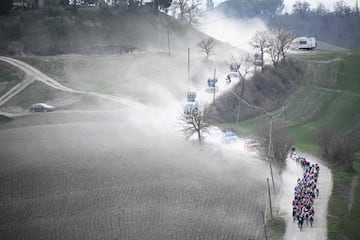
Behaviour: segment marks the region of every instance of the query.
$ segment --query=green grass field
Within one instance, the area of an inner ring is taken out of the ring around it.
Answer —
[[[4,94],[17,84],[20,82],[23,77],[22,73],[18,71],[9,65],[3,62],[0,62],[0,96]]]
[[[322,128],[330,128],[338,132],[350,130],[360,136],[360,64],[360,52],[338,52],[316,55],[305,56],[311,65],[305,79],[305,86],[301,89],[290,99],[286,109],[286,113],[281,115],[280,118],[286,121],[289,126],[289,132],[294,138],[296,146],[301,150],[312,153],[316,153],[318,148],[316,144],[316,136],[318,131]],[[330,165],[334,179],[334,186],[332,195],[329,203],[328,234],[329,239],[359,239],[360,237],[357,227],[360,223],[360,187],[359,180],[355,190],[353,204],[351,211],[348,211],[349,196],[353,174],[346,172],[339,166]],[[263,116],[240,123],[239,125],[232,124],[233,127],[244,133],[256,134],[265,122]],[[360,161],[359,156],[354,163],[355,172],[359,175],[360,171]],[[247,128],[247,132],[243,130]]]
[[[360,136],[360,52],[339,52],[305,55],[304,58],[308,60],[310,64],[304,80],[304,84],[289,100],[284,113],[280,115],[279,119],[287,124],[289,133],[294,137],[296,147],[302,151],[316,154],[318,150],[316,139],[317,134],[321,128],[330,128],[338,132],[350,130]],[[353,174],[345,171],[339,166],[330,165],[334,179],[334,189],[329,204],[328,231],[329,239],[359,239],[360,237],[357,227],[360,223],[360,188],[359,179],[355,191],[352,210],[348,213],[349,193]],[[269,122],[269,118],[262,116],[244,121],[238,124],[232,123],[223,124],[223,127],[232,128],[236,130],[239,134],[245,136],[258,135],[263,125]],[[360,174],[360,161],[359,156],[354,163],[355,174]]]
[[[360,183],[359,178],[357,178],[356,187],[353,191],[353,196],[349,196],[351,189],[352,181],[354,175],[345,171],[337,166],[332,166],[333,169],[337,169],[333,173],[334,182],[333,191],[329,205],[328,228],[328,235],[329,239],[360,239],[360,233],[358,227],[360,224]],[[356,160],[354,163],[355,174],[356,173],[358,177],[360,173],[360,156],[358,155]],[[349,212],[349,203],[351,197],[353,202],[351,210]]]

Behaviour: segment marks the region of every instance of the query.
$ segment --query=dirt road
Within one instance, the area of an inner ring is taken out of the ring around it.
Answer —
[[[314,203],[315,213],[315,218],[313,226],[307,225],[304,223],[302,231],[299,230],[296,223],[293,222],[292,217],[292,208],[291,203],[293,199],[294,188],[296,184],[297,178],[302,176],[303,172],[301,167],[294,160],[288,159],[286,169],[282,175],[283,186],[281,196],[279,203],[280,211],[286,222],[286,231],[284,239],[289,240],[303,240],[305,239],[310,240],[327,239],[327,210],[329,198],[332,190],[332,178],[331,171],[320,160],[313,156],[304,154],[300,154],[303,156],[309,161],[313,163],[317,162],[320,166],[320,173],[318,182],[318,186],[320,190],[319,198],[316,199]]]
[[[7,101],[24,89],[35,80],[42,82],[47,85],[56,89],[67,92],[76,93],[86,94],[91,95],[121,103],[130,106],[144,106],[138,102],[132,101],[128,99],[105,94],[75,90],[67,87],[61,84],[52,78],[46,75],[30,65],[19,60],[7,57],[0,56],[0,60],[8,63],[20,69],[26,73],[26,77],[24,82],[16,86],[3,96],[0,99],[0,105],[4,104]]]

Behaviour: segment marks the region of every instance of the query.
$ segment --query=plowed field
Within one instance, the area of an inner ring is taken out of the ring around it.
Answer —
[[[207,144],[200,147],[196,144],[184,141],[180,134],[162,127],[161,122],[150,123],[146,117],[135,124],[131,116],[122,114],[118,116],[116,112],[103,112],[101,121],[91,121],[59,124],[59,113],[56,114],[56,124],[41,125],[0,130],[0,239],[134,239],[138,240],[183,239],[262,239],[261,212],[265,208],[266,190],[267,165],[256,158],[256,155],[244,152],[239,145],[228,146]],[[34,113],[34,121],[38,117]]]

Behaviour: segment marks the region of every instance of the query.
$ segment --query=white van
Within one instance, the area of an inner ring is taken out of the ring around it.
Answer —
[[[317,43],[315,38],[313,37],[299,37],[295,39],[294,38],[293,45],[292,43],[294,49],[300,49],[311,50],[316,48],[317,47]]]

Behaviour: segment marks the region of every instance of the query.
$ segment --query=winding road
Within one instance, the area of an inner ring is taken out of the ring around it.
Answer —
[[[330,169],[314,156],[301,153],[306,159],[312,163],[318,162],[320,166],[320,171],[318,183],[318,187],[320,190],[319,198],[316,198],[313,205],[315,210],[314,223],[312,227],[304,223],[302,231],[299,230],[296,223],[293,222],[292,217],[292,209],[291,204],[294,197],[294,188],[296,184],[297,178],[302,176],[303,172],[301,166],[291,159],[287,159],[287,166],[282,175],[283,186],[280,195],[280,202],[279,200],[281,214],[285,220],[286,224],[286,232],[284,238],[286,240],[320,240],[327,239],[327,216],[328,202],[331,194],[333,182],[332,181],[332,177]]]
[[[30,65],[19,60],[12,58],[8,57],[0,56],[0,60],[12,65],[18,68],[23,71],[26,75],[24,81],[14,87],[7,93],[0,97],[0,106],[2,105],[24,89],[34,81],[36,80],[41,82],[53,88],[63,91],[73,93],[87,94],[113,101],[129,106],[139,106],[143,107],[146,106],[141,103],[124,98],[110,95],[92,92],[88,92],[76,90],[69,88],[61,84],[52,78],[46,75]]]

